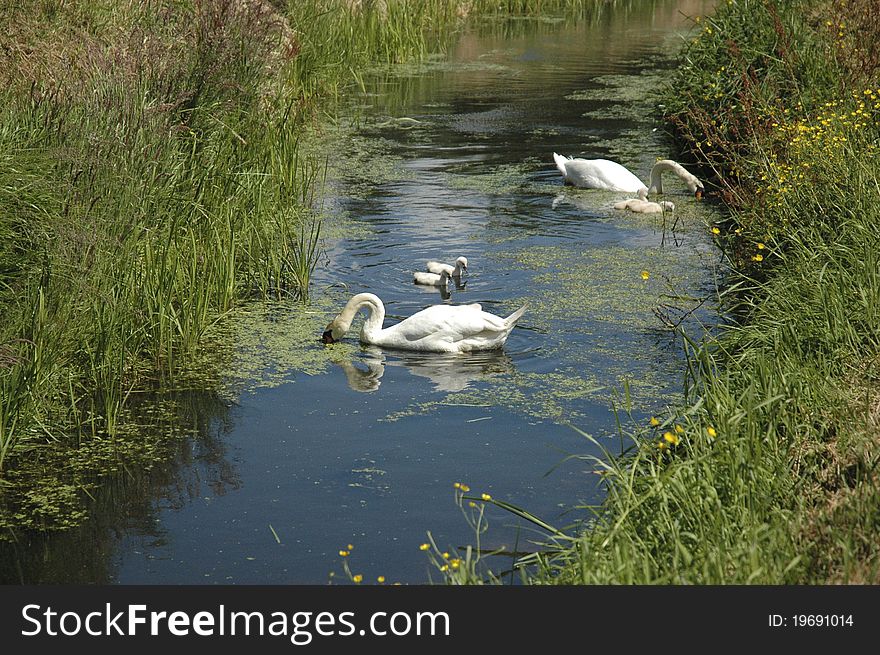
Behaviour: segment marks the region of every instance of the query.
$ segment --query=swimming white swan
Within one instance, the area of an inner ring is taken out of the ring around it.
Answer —
[[[445,270],[438,274],[427,272],[414,272],[413,277],[414,283],[425,285],[444,287],[448,285],[450,278],[450,274]]]
[[[466,271],[468,266],[468,261],[466,257],[462,256],[457,258],[454,266],[440,262],[434,261],[428,261],[426,267],[428,271],[435,274],[439,274],[443,271],[446,271],[450,275],[457,278],[461,276],[462,271]]]
[[[639,199],[630,199],[616,203],[613,209],[624,210],[628,210],[639,213],[661,213],[664,211],[674,211],[675,207],[674,203],[669,201],[653,202],[647,200],[647,192],[644,188],[638,191]]]
[[[557,167],[567,183],[580,187],[614,191],[637,192],[643,190],[647,193],[663,193],[662,176],[663,171],[670,171],[680,178],[697,198],[701,198],[704,191],[703,183],[678,163],[672,160],[660,160],[652,167],[649,187],[625,167],[613,161],[602,159],[589,160],[580,158],[564,157],[554,152],[553,156]]]
[[[398,323],[387,328],[382,327],[385,315],[384,304],[375,294],[361,292],[350,299],[341,313],[330,322],[322,336],[323,343],[328,344],[337,342],[347,333],[356,314],[362,307],[366,307],[368,314],[361,331],[360,338],[361,342],[374,345],[409,350],[435,352],[465,352],[496,349],[502,346],[518,320],[526,310],[525,305],[506,318],[484,312],[479,304],[459,305],[434,305],[418,312]]]

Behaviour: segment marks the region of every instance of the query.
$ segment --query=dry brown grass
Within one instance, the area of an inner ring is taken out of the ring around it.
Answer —
[[[0,11],[0,20],[5,21],[5,33],[0,44],[0,84],[16,93],[30,92],[36,101],[67,102],[101,102],[95,95],[97,87],[109,81],[132,96],[140,90],[151,95],[155,112],[170,112],[195,106],[207,92],[228,99],[242,93],[269,93],[269,83],[285,61],[297,54],[296,39],[285,18],[267,0],[195,0],[191,6],[167,0],[131,0],[126,3],[103,3],[47,2],[43,0],[23,0]],[[241,89],[241,69],[252,69],[256,89]],[[118,102],[126,95],[113,93],[105,102]]]

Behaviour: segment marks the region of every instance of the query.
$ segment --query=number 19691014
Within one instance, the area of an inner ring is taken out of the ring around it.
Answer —
[[[795,614],[787,617],[779,614],[770,614],[768,617],[768,626],[773,627],[852,627],[854,624],[853,614]]]

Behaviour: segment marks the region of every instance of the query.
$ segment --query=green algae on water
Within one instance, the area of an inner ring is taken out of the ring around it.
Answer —
[[[210,380],[201,381],[217,386],[223,396],[233,400],[243,393],[250,393],[260,388],[267,388],[293,381],[299,376],[312,376],[326,372],[334,362],[351,359],[356,347],[344,341],[328,346],[320,342],[320,337],[330,319],[338,312],[340,304],[330,293],[311,300],[310,304],[294,303],[254,303],[231,312],[205,336],[206,346],[192,368],[200,374],[210,370]]]

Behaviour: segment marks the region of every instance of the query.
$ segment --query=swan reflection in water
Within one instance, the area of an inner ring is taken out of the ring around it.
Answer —
[[[507,353],[502,350],[485,351],[451,354],[396,351],[390,357],[382,349],[374,347],[365,347],[364,357],[356,361],[346,360],[335,363],[344,371],[350,389],[360,392],[373,392],[379,389],[386,366],[404,367],[415,376],[427,378],[433,383],[435,391],[446,392],[455,392],[464,390],[472,383],[502,374],[513,372],[515,367],[513,361]]]
[[[432,294],[440,293],[439,294],[442,300],[449,300],[451,297],[451,289],[453,285],[448,286],[430,286],[415,284],[413,287],[425,293]],[[459,291],[465,290],[467,284],[467,280],[462,282],[460,278],[450,278],[450,281],[454,283],[454,290]]]

